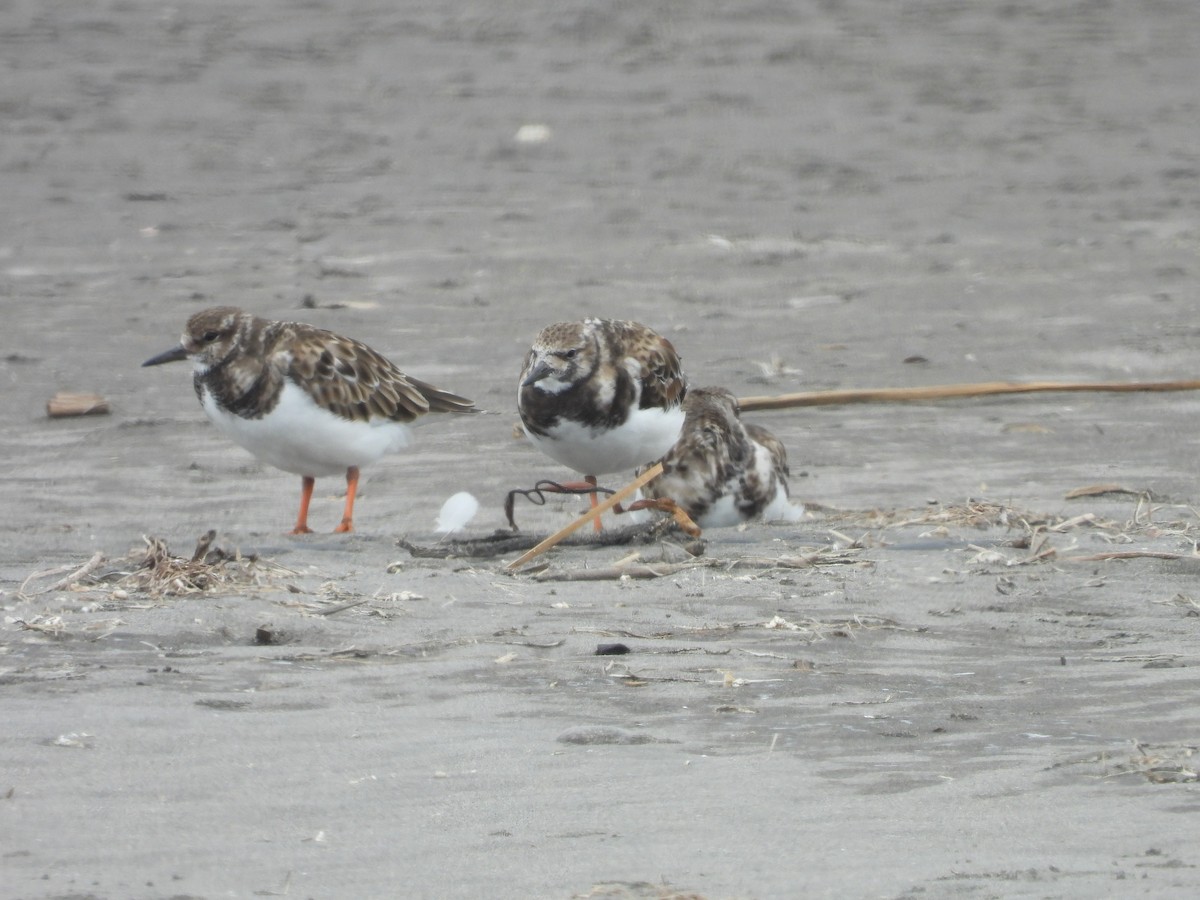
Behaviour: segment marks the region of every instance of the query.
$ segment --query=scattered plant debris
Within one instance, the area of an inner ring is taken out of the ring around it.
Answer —
[[[136,563],[136,568],[118,581],[119,587],[144,593],[155,598],[190,595],[250,587],[258,587],[283,576],[295,576],[295,572],[273,563],[259,559],[257,555],[242,556],[240,549],[229,551],[213,545],[216,535],[215,530],[210,530],[198,540],[196,547],[190,557],[172,556],[165,539],[145,537],[145,550],[130,555],[130,560]]]
[[[1154,744],[1133,740],[1133,752],[1126,761],[1115,761],[1110,751],[1102,751],[1081,757],[1063,761],[1048,767],[1052,769],[1081,765],[1097,764],[1101,767],[1099,777],[1114,778],[1132,775],[1139,776],[1155,784],[1192,784],[1200,782],[1200,748],[1194,745],[1182,744]]]

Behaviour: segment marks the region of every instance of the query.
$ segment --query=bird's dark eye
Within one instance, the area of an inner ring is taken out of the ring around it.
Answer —
[[[203,341],[207,343],[211,343],[218,339],[219,335],[220,334],[216,331],[211,330],[204,333],[203,337]]]
[[[564,354],[564,358],[569,360],[575,358],[578,351],[575,349],[570,349]]]

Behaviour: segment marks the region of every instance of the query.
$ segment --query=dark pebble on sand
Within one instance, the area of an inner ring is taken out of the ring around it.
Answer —
[[[595,651],[595,655],[623,655],[631,652],[630,648],[626,645],[622,643],[605,643],[603,644],[598,644]]]

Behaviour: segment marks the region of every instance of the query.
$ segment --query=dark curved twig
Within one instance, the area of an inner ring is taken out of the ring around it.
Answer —
[[[550,480],[539,480],[532,489],[515,489],[508,492],[504,505],[504,509],[507,520],[513,531],[519,530],[514,517],[515,496],[521,495],[536,505],[542,506],[548,501],[546,494],[565,494],[572,495],[601,494],[610,495],[616,492],[612,489],[596,486],[581,486],[577,487],[563,484]]]

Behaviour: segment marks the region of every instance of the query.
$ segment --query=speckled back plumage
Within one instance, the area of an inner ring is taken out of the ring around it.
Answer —
[[[750,423],[743,423],[748,436],[752,441],[766,448],[770,456],[774,476],[787,487],[787,482],[790,472],[787,461],[786,448],[782,442],[766,429],[758,425]]]
[[[285,378],[305,391],[318,405],[349,421],[385,420],[407,424],[426,412],[465,411],[473,408],[471,401],[405,375],[390,360],[358,341],[303,323],[267,321],[230,306],[201,311],[189,319],[181,342],[189,354],[198,355],[208,366],[195,369],[194,384],[199,397],[206,388],[226,411],[247,419],[261,418],[275,407]]]
[[[679,440],[663,458],[664,473],[644,488],[646,497],[672,499],[703,527],[732,524],[761,516],[769,509],[790,518],[787,481],[788,471],[785,447],[771,433],[757,425],[743,425],[735,397],[724,388],[691,389],[684,404],[685,424]]]
[[[362,343],[310,325],[261,319],[234,307],[221,306],[191,315],[178,345],[143,362],[144,367],[185,360],[192,362],[194,389],[203,410],[217,428],[264,463],[301,476],[301,499],[293,534],[308,533],[307,515],[316,477],[344,472],[347,486],[344,514],[335,532],[351,531],[361,468],[410,443],[412,421],[426,412],[470,411],[474,405],[469,400],[408,377],[390,361]]]

